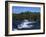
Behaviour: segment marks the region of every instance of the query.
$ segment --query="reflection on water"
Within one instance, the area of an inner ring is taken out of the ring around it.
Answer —
[[[13,25],[12,30],[27,30],[36,29],[40,29],[40,22],[34,21],[29,21],[25,19],[26,20],[19,20],[15,21],[15,19],[12,24]]]

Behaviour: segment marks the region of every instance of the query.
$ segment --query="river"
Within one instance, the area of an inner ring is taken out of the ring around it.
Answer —
[[[29,21],[25,19],[26,20],[15,20],[17,21],[13,20],[12,23],[12,30],[29,30],[40,29],[40,22],[36,21]]]

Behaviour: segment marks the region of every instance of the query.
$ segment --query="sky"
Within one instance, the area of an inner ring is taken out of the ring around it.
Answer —
[[[12,13],[14,13],[18,14],[22,12],[30,11],[31,12],[40,12],[40,7],[27,7],[17,6],[13,6],[12,9]]]

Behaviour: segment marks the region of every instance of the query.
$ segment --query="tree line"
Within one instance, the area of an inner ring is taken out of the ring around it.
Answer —
[[[14,20],[24,20],[25,19],[35,21],[39,21],[40,19],[40,12],[33,12],[25,11],[27,12],[22,12],[19,14],[13,13],[12,16]]]

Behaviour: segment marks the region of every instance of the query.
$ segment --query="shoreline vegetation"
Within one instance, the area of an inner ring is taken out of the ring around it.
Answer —
[[[13,20],[22,20],[26,19],[30,21],[39,21],[40,23],[40,12],[36,12],[24,11],[26,12],[22,12],[18,14],[14,13],[12,13]]]

